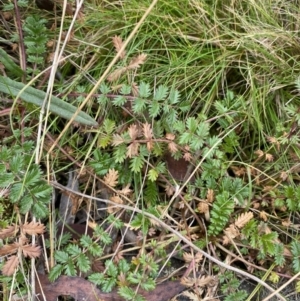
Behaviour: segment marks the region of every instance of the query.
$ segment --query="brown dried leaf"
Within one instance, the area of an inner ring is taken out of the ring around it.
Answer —
[[[129,128],[128,129],[128,133],[131,139],[134,140],[136,139],[139,133],[139,132],[138,128],[136,124],[131,124]]]
[[[122,38],[118,36],[114,36],[112,39],[115,49],[117,53],[119,52],[123,45],[123,43]],[[124,50],[123,50],[120,55],[120,58],[123,59],[126,55],[126,51]]]
[[[224,230],[225,237],[224,235],[223,238],[223,245],[224,245],[228,244],[231,240],[239,236],[240,234],[239,230],[237,229],[232,223],[229,227]]]
[[[203,255],[200,253],[196,253],[196,255],[192,255],[191,253],[184,252],[183,254],[183,258],[186,263],[189,263],[193,261],[193,262],[198,263],[203,259]]]
[[[146,123],[143,124],[143,133],[144,137],[148,140],[151,140],[153,137],[152,129],[150,124],[146,122]]]
[[[138,152],[140,144],[141,143],[135,142],[131,143],[127,148],[127,157],[131,158],[132,157],[138,155]]]
[[[114,134],[113,137],[112,145],[115,146],[117,146],[124,143],[126,141],[118,134]]]
[[[175,193],[175,189],[172,185],[168,185],[167,183],[165,190],[168,197],[169,195],[169,197],[173,195]]]
[[[147,148],[150,152],[153,148],[153,141],[151,141],[147,142],[146,146],[147,144]]]
[[[168,144],[168,149],[169,149],[171,153],[176,153],[178,150],[176,143],[172,142],[171,142],[169,143]]]
[[[214,198],[214,193],[213,189],[208,189],[206,197],[208,202],[211,203],[213,202]]]
[[[21,246],[22,251],[25,257],[35,258],[40,256],[41,252],[41,250],[40,246],[32,245],[25,245]]]
[[[129,188],[131,184],[130,183],[128,184],[123,188],[121,188],[123,189],[118,191],[118,192],[123,195],[126,196],[130,195],[132,192],[133,191]]]
[[[16,255],[12,255],[14,256],[9,257],[5,264],[4,265],[2,269],[2,274],[5,276],[12,276],[14,274],[15,270],[17,267],[19,263],[19,260],[17,256]]]
[[[198,277],[196,284],[197,282],[197,286],[202,287],[210,286],[215,285],[216,279],[215,277],[211,276],[203,276],[199,278]]]
[[[2,256],[14,253],[18,250],[19,244],[17,243],[14,243],[5,245],[1,248],[0,249],[0,256]]]
[[[114,169],[109,169],[109,170],[105,177],[104,176],[104,180],[105,184],[111,187],[115,187],[118,183],[118,171],[117,171]]]
[[[268,220],[267,213],[265,211],[261,211],[259,215],[262,220],[267,221]]]
[[[192,157],[191,153],[187,152],[183,155],[184,160],[188,162],[190,162],[192,158]]]
[[[263,151],[259,149],[260,150],[255,151],[254,153],[260,158],[264,156],[264,152]]]
[[[201,213],[205,213],[209,211],[209,207],[207,203],[204,201],[203,201],[199,203],[197,207],[200,214]]]
[[[253,218],[253,213],[251,212],[246,212],[248,213],[243,213],[236,219],[234,225],[235,223],[235,226],[241,229],[242,228]]]
[[[175,135],[172,133],[167,133],[165,136],[167,140],[169,140],[173,141],[175,139]]]
[[[268,153],[266,153],[265,156],[267,161],[269,162],[273,162],[274,158],[273,155],[272,155]]]
[[[182,277],[180,281],[182,285],[189,287],[190,287],[194,286],[196,281],[195,280],[194,278],[186,277]]]
[[[11,237],[16,235],[16,231],[17,232],[19,227],[15,225],[11,225],[11,226],[6,227],[8,228],[2,229],[0,231],[0,238],[3,239],[8,238],[6,237]]]
[[[108,81],[111,82],[118,80],[121,76],[123,74],[127,71],[126,67],[121,67],[117,69],[112,72],[107,78]]]
[[[141,54],[137,56],[132,59],[127,67],[127,70],[135,69],[140,67],[140,65],[144,64],[145,61],[147,56],[146,54]]]
[[[132,94],[134,97],[138,97],[139,95],[139,85],[138,87],[137,83],[133,82],[131,85],[132,90],[131,88]]]
[[[195,301],[199,301],[199,299],[198,295],[192,292],[186,291],[185,291],[181,294],[184,296],[188,297],[190,300]]]
[[[45,226],[43,224],[35,222],[31,221],[33,222],[27,223],[25,223],[22,227],[21,225],[21,229],[24,234],[33,235],[43,234],[45,230]]]
[[[114,202],[116,205],[111,204],[109,204],[107,209],[108,213],[112,214],[113,213],[119,211],[120,209],[117,205],[118,204],[123,204],[123,201],[119,196],[115,195],[110,198],[110,200]]]

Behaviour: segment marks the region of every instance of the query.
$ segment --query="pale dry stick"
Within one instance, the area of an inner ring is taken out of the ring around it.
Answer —
[[[51,153],[57,144],[58,142],[65,133],[72,123],[76,117],[82,109],[88,102],[97,90],[100,85],[109,73],[111,69],[120,57],[123,52],[138,30],[141,26],[144,21],[154,7],[158,1],[159,0],[153,0],[151,4],[144,14],[140,20],[136,25],[133,30],[123,44],[116,55],[106,69],[103,74],[97,82],[86,98],[79,107],[62,131],[49,150],[48,153]]]
[[[39,164],[42,154],[43,145],[45,134],[42,138],[42,132],[43,120],[45,112],[45,108],[48,101],[47,112],[49,112],[50,104],[51,100],[50,98],[52,94],[54,81],[55,79],[55,74],[57,70],[60,59],[62,55],[63,50],[66,44],[67,38],[60,52],[59,51],[60,44],[63,30],[63,20],[65,19],[65,15],[67,4],[67,0],[64,0],[63,6],[61,27],[53,62],[51,68],[48,85],[44,101],[41,107],[39,117],[39,122],[37,134],[37,140],[35,156],[35,163]],[[31,258],[31,283],[32,301],[35,301],[35,258]],[[77,9],[75,13],[71,24],[69,28],[69,33],[73,25],[79,10]],[[44,123],[44,132],[46,132],[47,122],[47,117]],[[35,235],[32,235],[32,244],[35,244]],[[37,217],[33,216],[33,222],[36,222],[36,218]],[[81,4],[82,6],[83,0],[82,0]]]
[[[297,278],[300,276],[300,272],[299,272],[295,275],[284,284],[277,289],[264,299],[263,300],[263,301],[267,301],[268,300],[279,293],[281,291]]]
[[[36,162],[39,162],[42,155],[42,149],[43,149],[42,145],[44,141],[45,136],[41,136],[42,131],[43,117],[44,117],[46,104],[48,103],[47,110],[47,114],[49,111],[51,101],[51,97],[56,73],[63,54],[63,52],[69,39],[70,34],[78,15],[84,0],[82,0],[77,3],[76,10],[73,17],[63,44],[60,49],[60,44],[62,40],[63,29],[66,11],[67,5],[67,0],[63,0],[63,8],[62,13],[60,31],[56,45],[56,47],[52,64],[46,93],[44,101],[40,111],[39,120],[39,124],[37,140]],[[44,123],[44,133],[46,133],[47,121],[47,117]]]
[[[117,204],[109,200],[99,198],[91,196],[75,191],[64,186],[56,182],[50,182],[53,186],[59,189],[68,191],[74,194],[84,198],[88,198],[95,201],[103,202],[107,204],[118,206],[123,209],[132,211],[135,213],[139,213],[144,215],[150,219],[152,219],[164,228],[175,235],[184,242],[196,251],[203,255],[209,260],[224,268],[251,279],[260,284],[276,295],[279,299],[283,301],[287,301],[287,300],[266,283],[260,279],[244,271],[237,268],[231,266],[215,258],[209,254],[199,248],[193,244],[190,240],[155,216],[149,213],[144,211],[137,208],[122,204]]]

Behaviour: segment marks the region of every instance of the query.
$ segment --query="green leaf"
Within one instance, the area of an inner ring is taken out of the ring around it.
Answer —
[[[43,202],[39,200],[39,201],[33,204],[32,209],[32,213],[38,218],[44,218],[49,214],[48,205],[46,204],[50,201],[50,197],[47,201],[47,203],[42,203]]]
[[[4,50],[4,49],[0,47],[0,61],[4,66],[6,70],[10,72],[14,75],[20,78],[24,75],[24,73],[22,69],[16,64]]]
[[[150,169],[148,172],[148,179],[153,182],[157,180],[159,173],[154,169]]]
[[[170,91],[169,98],[169,103],[172,104],[176,104],[178,103],[180,99],[180,95],[179,91],[175,89],[171,89]]]
[[[10,185],[14,182],[14,175],[11,173],[7,173],[2,171],[1,173],[0,171],[0,188],[5,188]]]
[[[69,257],[68,253],[64,251],[59,250],[55,252],[55,256],[54,256],[56,260],[60,263],[64,263],[68,262],[69,258]]]
[[[132,172],[136,173],[140,172],[144,164],[143,158],[139,156],[133,158],[131,158],[130,163],[130,168]]]
[[[104,292],[108,293],[112,291],[112,290],[116,284],[116,278],[107,278],[109,279],[104,279],[106,280],[102,283],[101,288]]]
[[[93,242],[92,238],[90,236],[86,235],[82,235],[80,239],[80,243],[83,247],[88,248]]]
[[[56,264],[51,270],[48,276],[49,280],[52,282],[54,281],[62,274],[63,270],[64,267],[60,264]]]
[[[118,294],[123,298],[126,300],[130,300],[128,301],[134,300],[136,292],[135,294],[135,292],[132,288],[125,286],[122,287],[118,290]]]
[[[90,261],[86,255],[82,253],[77,257],[77,259],[76,263],[77,267],[81,270],[79,271],[85,272],[89,271],[91,267],[90,266]]]
[[[150,96],[151,92],[150,86],[149,83],[141,82],[139,86],[139,97],[144,98],[148,98]]]
[[[154,94],[154,101],[158,101],[162,100],[166,98],[168,92],[168,88],[166,86],[160,85],[156,90]]]
[[[74,276],[76,275],[76,271],[75,266],[72,260],[69,260],[67,264],[67,265],[64,266],[64,268],[66,275],[70,276]]]
[[[295,273],[298,273],[300,270],[300,243],[296,241],[292,241],[291,246],[291,252],[293,256],[293,266]]]
[[[26,102],[34,104],[42,108],[42,106],[46,97],[46,93],[42,91],[13,80],[8,78],[9,77],[0,76],[0,90],[1,92],[9,94],[14,97],[20,96]],[[51,96],[50,108],[49,108],[51,112],[57,114],[57,115],[70,120],[78,108],[54,96]],[[81,111],[76,117],[75,120],[76,122],[91,126],[96,126],[99,124],[87,114]]]
[[[158,101],[156,100],[154,100],[150,103],[149,108],[149,114],[151,118],[154,118],[158,116],[160,112],[160,105]]]
[[[100,284],[104,283],[105,277],[104,279],[104,274],[102,273],[95,273],[91,274],[88,278],[89,280],[90,281],[97,285],[102,285]]]
[[[66,250],[68,253],[69,254],[72,256],[77,256],[82,253],[82,250],[78,245],[74,244],[69,244],[66,249]],[[69,231],[68,233],[70,234]]]
[[[147,278],[145,281],[141,282],[141,288],[147,291],[154,290],[156,285],[155,281],[152,278],[148,277]]]

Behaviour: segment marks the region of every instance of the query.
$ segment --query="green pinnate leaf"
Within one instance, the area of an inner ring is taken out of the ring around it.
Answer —
[[[71,276],[75,276],[76,274],[76,270],[74,262],[71,260],[70,259],[64,267],[64,270],[66,274],[66,275]]]
[[[49,275],[48,276],[49,280],[52,282],[56,280],[62,273],[64,268],[63,265],[59,264],[56,264],[50,271]]]
[[[56,251],[54,256],[57,262],[62,263],[67,263],[69,259],[69,257],[68,253],[64,251],[59,250],[57,251]]]
[[[139,97],[142,98],[146,98],[150,97],[151,93],[151,91],[149,83],[141,82],[139,85]]]
[[[76,262],[77,267],[81,270],[80,271],[84,272],[88,272],[91,268],[90,264],[90,260],[88,258],[85,254],[81,253],[76,259],[77,259]]]
[[[168,92],[168,88],[165,86],[161,85],[160,84],[156,90],[155,89],[154,96],[154,101],[159,101],[164,100],[167,96]]]

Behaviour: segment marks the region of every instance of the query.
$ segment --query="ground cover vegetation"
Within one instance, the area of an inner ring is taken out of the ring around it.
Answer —
[[[1,299],[13,300],[19,296],[33,300],[36,271],[47,273],[51,282],[63,275],[83,277],[94,283],[104,292],[116,291],[125,300],[145,300],[138,290],[154,290],[160,278],[179,279],[188,289],[183,294],[191,300],[262,300],[261,289],[271,295],[268,285],[280,289],[272,300],[296,300],[299,289],[300,260],[299,225],[300,194],[299,181],[300,70],[299,1],[208,1],[194,0],[122,1],[88,0],[83,1],[16,0],[1,2],[0,45],[0,135],[0,235]],[[85,225],[79,237],[63,229],[75,225]],[[247,278],[255,284],[252,293],[240,286]],[[286,293],[282,284],[289,282],[294,294]]]

